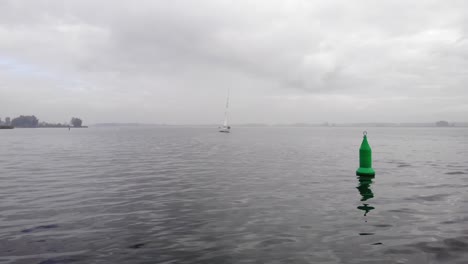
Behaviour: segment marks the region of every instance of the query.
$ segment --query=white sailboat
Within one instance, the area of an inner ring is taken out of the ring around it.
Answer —
[[[228,115],[229,99],[230,91],[228,88],[228,92],[226,104],[225,115],[224,122],[222,127],[219,127],[219,132],[225,133],[229,133],[231,128],[228,124]]]

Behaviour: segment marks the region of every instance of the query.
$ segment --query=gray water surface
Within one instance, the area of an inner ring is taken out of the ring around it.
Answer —
[[[231,134],[218,133],[215,128],[163,127],[123,127],[117,128],[0,130],[0,263],[325,263],[468,263],[468,128],[373,128],[368,130],[369,142],[373,149],[374,165],[377,174],[374,179],[357,178],[358,151],[362,138],[362,128],[234,128]]]

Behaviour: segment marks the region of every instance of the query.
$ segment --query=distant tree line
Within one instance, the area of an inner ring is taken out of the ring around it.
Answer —
[[[54,123],[40,122],[38,126],[38,127],[43,128],[56,128],[65,127],[69,127],[70,125],[66,123]]]
[[[64,124],[58,123],[57,124],[44,122],[39,123],[39,119],[33,115],[29,116],[26,116],[22,115],[20,116],[15,118],[11,120],[11,125],[15,127],[24,128],[48,127],[69,127],[71,123],[72,127],[82,127],[82,120],[79,118],[73,117],[70,122],[70,124],[62,123]]]

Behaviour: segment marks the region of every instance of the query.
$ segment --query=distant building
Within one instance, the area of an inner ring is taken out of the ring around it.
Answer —
[[[11,120],[10,117],[6,117],[5,119],[5,123],[6,125],[10,125],[11,124]]]
[[[438,121],[437,123],[436,121],[436,126],[439,127],[447,127],[449,126],[449,122],[445,121]]]

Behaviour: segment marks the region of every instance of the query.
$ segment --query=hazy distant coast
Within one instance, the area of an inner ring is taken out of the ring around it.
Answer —
[[[355,123],[303,123],[277,124],[255,123],[241,123],[231,125],[234,127],[425,127],[429,128],[431,127],[435,128],[440,127],[468,127],[468,122],[459,122],[437,121],[438,122],[414,123],[389,123],[377,122]],[[126,127],[159,126],[163,127],[168,126],[168,127],[183,126],[210,127],[215,127],[219,125],[215,124],[182,124],[178,125],[172,124],[162,124],[140,123],[97,123],[90,126],[97,127]]]
[[[253,127],[263,127],[267,126],[278,127],[429,127],[434,127],[432,128],[441,127],[468,127],[468,122],[456,122],[445,124],[437,124],[437,122],[431,123],[386,123],[370,122],[368,123],[324,123],[320,124],[308,123],[303,123],[281,124],[265,124],[261,123],[241,124],[234,125],[232,126]]]

